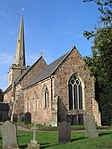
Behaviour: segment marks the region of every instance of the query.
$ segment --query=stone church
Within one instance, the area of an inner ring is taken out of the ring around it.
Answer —
[[[85,114],[91,114],[95,117],[95,121],[97,125],[101,125],[101,121],[100,114],[97,101],[95,99],[95,88],[94,86],[95,80],[94,76],[92,76],[90,71],[87,66],[77,49],[74,47],[67,53],[48,65],[47,64],[41,54],[37,60],[31,67],[27,67],[25,63],[25,52],[24,29],[24,22],[23,17],[21,17],[20,28],[16,48],[16,52],[14,58],[14,62],[9,69],[8,76],[8,87],[4,93],[4,102],[8,102],[10,106],[10,112],[12,109],[13,113],[20,115],[28,112],[32,113],[31,114],[32,123],[33,122],[40,124],[53,125],[57,125],[59,121],[68,120],[66,119],[71,118],[71,123],[77,125],[83,124],[83,119]]]

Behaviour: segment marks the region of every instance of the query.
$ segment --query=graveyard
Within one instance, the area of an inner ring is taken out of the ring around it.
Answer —
[[[40,149],[65,149],[63,148],[72,149],[89,149],[87,148],[95,149],[112,148],[112,129],[102,130],[104,129],[97,130],[98,134],[98,135],[99,136],[90,138],[91,137],[85,137],[85,129],[81,129],[85,127],[83,126],[72,126],[71,129],[71,138],[70,142],[63,142],[59,143],[59,139],[58,136],[59,134],[57,126],[53,131],[52,126],[42,126],[40,127],[45,129],[39,130],[37,128],[36,135],[36,139],[38,144],[40,144]],[[33,138],[33,129],[31,129],[33,125],[34,124],[26,125],[22,124],[21,127],[26,127],[26,131],[17,129],[17,135],[18,145],[20,149],[26,149],[28,145],[31,141]],[[2,149],[2,136],[0,132],[0,149]],[[9,133],[7,135],[9,138],[11,134]],[[16,124],[18,125],[17,122]],[[20,126],[20,123],[19,124]],[[49,129],[50,128],[52,129]],[[73,129],[74,128],[76,129]]]
[[[96,127],[94,116],[90,114],[86,114],[83,120],[84,121],[84,125],[72,125],[71,121],[72,117],[71,116],[67,116],[65,121],[61,121],[59,122],[57,127],[55,126],[41,125],[34,123],[32,123],[31,118],[31,113],[28,112],[23,115],[19,115],[15,114],[13,116],[13,122],[9,122],[10,118],[8,118],[8,105],[3,104],[2,109],[4,105],[6,110],[4,112],[4,108],[1,112],[0,119],[1,120],[0,127],[0,149],[45,149],[43,148],[50,149],[65,149],[63,148],[72,149],[89,149],[87,148],[96,149],[103,149],[112,148],[112,127],[104,127],[102,126]]]
[[[112,149],[112,0],[97,0],[65,1],[53,0],[45,1],[15,1],[1,1],[0,6],[0,26],[1,32],[0,59],[1,63],[0,80],[0,149]],[[20,23],[18,27],[18,20],[21,14]],[[89,7],[85,5],[89,3]],[[16,38],[17,32],[18,30],[18,35]],[[89,43],[84,39],[86,38]],[[17,40],[15,44],[15,39]]]

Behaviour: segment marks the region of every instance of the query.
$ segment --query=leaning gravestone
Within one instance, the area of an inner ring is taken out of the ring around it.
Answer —
[[[16,129],[16,128],[15,124],[13,124],[8,121],[7,121],[1,125],[1,129],[2,137],[3,145],[2,149],[19,149],[17,142]]]
[[[85,137],[89,137],[90,138],[99,136],[98,135],[98,134],[96,130],[96,126],[94,116],[90,114],[89,114],[85,115],[84,123],[85,125]]]
[[[71,126],[70,122],[64,121],[60,122],[59,121],[58,132],[58,139],[59,143],[66,143],[71,141]]]

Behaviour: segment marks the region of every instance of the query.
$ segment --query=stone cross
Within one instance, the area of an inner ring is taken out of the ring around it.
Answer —
[[[14,149],[12,148],[16,149],[19,149],[17,141],[16,131],[16,127],[15,124],[13,124],[8,121],[7,121],[1,125],[1,129],[2,137],[3,145],[2,149]]]
[[[84,121],[85,127],[85,137],[89,137],[90,138],[99,136],[98,135],[98,134],[96,130],[96,126],[94,116],[92,114],[89,114],[85,115]]]
[[[33,136],[33,140],[30,141],[32,142],[28,144],[28,148],[26,149],[40,149],[40,144],[37,144],[36,135],[36,123],[34,123]]]
[[[34,123],[33,136],[33,141],[32,139],[31,143],[36,143],[37,145],[36,134],[36,123]]]

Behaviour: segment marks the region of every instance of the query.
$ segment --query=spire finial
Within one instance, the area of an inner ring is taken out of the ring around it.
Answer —
[[[24,8],[22,8],[21,13],[23,16],[24,12]]]
[[[43,53],[41,51],[40,53],[40,57],[42,57]]]

